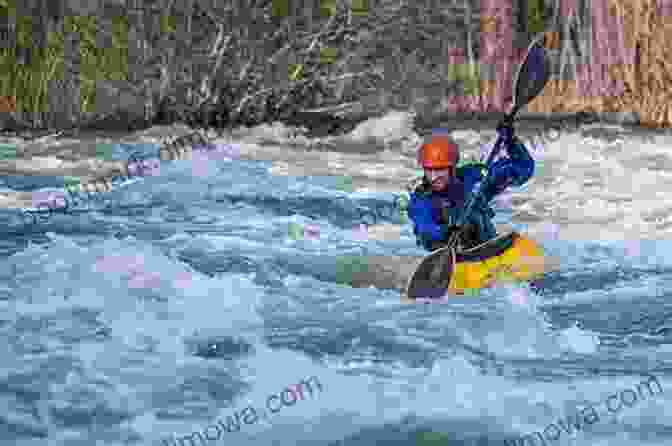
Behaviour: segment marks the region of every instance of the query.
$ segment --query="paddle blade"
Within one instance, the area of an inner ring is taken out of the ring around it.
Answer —
[[[452,276],[454,267],[455,253],[454,248],[438,250],[428,256],[422,261],[409,281],[406,294],[408,298],[413,299],[424,298],[437,299],[443,297],[447,292]]]
[[[532,101],[544,88],[550,76],[551,65],[549,57],[544,47],[544,36],[540,35],[529,45],[525,59],[519,67],[514,83],[514,107],[510,115],[512,115]]]

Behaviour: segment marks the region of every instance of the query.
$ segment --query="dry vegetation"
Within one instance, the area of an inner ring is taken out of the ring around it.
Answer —
[[[575,80],[555,80],[544,90],[544,94],[531,105],[531,110],[548,112],[565,111],[575,112],[582,111],[606,112],[631,111],[638,113],[642,125],[653,127],[669,127],[672,123],[672,95],[668,86],[672,85],[672,31],[672,12],[659,9],[656,0],[593,0],[592,19],[592,36],[587,32],[589,28],[586,23],[582,23],[581,14],[574,8],[567,6],[570,2],[565,1],[560,16],[567,18],[556,24],[558,31],[553,37],[559,41],[561,36],[567,37],[556,44],[561,48],[563,69],[574,70]],[[577,40],[582,47],[577,52],[569,40],[570,31],[581,37]],[[592,38],[592,58],[587,57],[586,41]]]
[[[196,126],[223,126],[248,125],[279,120],[299,125],[334,125],[334,115],[357,120],[392,109],[409,109],[428,116],[445,111],[502,111],[510,97],[511,77],[524,47],[513,10],[516,1],[442,2],[427,0],[318,0],[298,3],[294,11],[278,0],[255,0],[245,9],[234,8],[233,1],[205,0],[128,0],[124,2],[103,0],[90,17],[68,9],[62,0],[36,1],[0,0],[0,30],[13,41],[0,57],[0,95],[17,97],[17,110],[4,126],[47,127],[81,126],[85,124],[139,126],[180,120]],[[577,11],[576,1],[555,0],[544,5],[540,1],[528,0],[530,21],[548,30],[549,45],[558,48],[560,74],[530,107],[531,111],[638,111],[643,123],[656,126],[672,124],[672,114],[666,101],[670,55],[665,44],[671,21],[656,10],[656,0],[593,0],[593,11]],[[367,11],[357,5],[369,3]]]
[[[108,2],[90,17],[72,16],[77,13],[60,7],[16,9],[16,0],[0,0],[0,7],[10,5],[6,27],[21,38],[12,53],[2,58],[5,64],[16,68],[4,81],[2,94],[18,96],[18,112],[12,114],[15,122],[31,128],[116,120],[139,125],[178,119],[194,124],[222,126],[284,120],[303,123],[314,117],[343,116],[358,119],[388,110],[415,108],[430,112],[445,109],[446,99],[465,80],[449,75],[450,68],[444,61],[451,48],[462,46],[477,33],[478,17],[475,11],[468,17],[461,17],[464,7],[449,5],[437,8],[432,1],[419,2],[380,0],[366,10],[359,10],[349,1],[316,1],[313,15],[303,3],[296,11],[282,11],[277,1],[256,1],[248,8],[237,10],[229,2],[164,0],[130,3],[125,6]],[[38,28],[46,37],[46,52],[27,46],[26,34]],[[27,86],[18,81],[30,72],[33,80]],[[23,53],[29,53],[30,64],[20,63]],[[40,18],[30,24],[23,24],[28,16]]]

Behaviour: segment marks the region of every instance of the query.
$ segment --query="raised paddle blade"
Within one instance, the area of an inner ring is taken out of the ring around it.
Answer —
[[[514,101],[513,108],[510,115],[515,115],[520,109],[524,107],[536,97],[542,91],[549,79],[551,67],[550,60],[544,45],[544,35],[542,34],[532,41],[528,48],[525,60],[521,63],[515,77],[514,84]]]
[[[451,247],[446,247],[435,251],[428,256],[424,258],[411,277],[407,287],[406,296],[411,299],[425,298],[436,299],[443,297],[448,289],[453,272],[453,268],[455,263],[455,249]]]

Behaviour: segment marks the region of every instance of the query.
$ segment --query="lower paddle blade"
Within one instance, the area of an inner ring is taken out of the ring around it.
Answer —
[[[408,298],[412,299],[425,298],[437,299],[443,297],[447,292],[452,276],[454,265],[455,253],[454,249],[443,249],[435,252],[426,257],[420,264],[411,278],[408,285],[406,294]]]

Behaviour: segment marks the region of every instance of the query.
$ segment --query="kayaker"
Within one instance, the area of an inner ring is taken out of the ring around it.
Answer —
[[[408,205],[408,216],[412,220],[418,245],[423,247],[429,251],[433,251],[445,245],[453,231],[458,229],[456,223],[475,185],[486,178],[487,169],[484,163],[472,163],[457,167],[460,157],[459,146],[446,134],[434,134],[418,149],[418,162],[424,169],[424,176],[414,180],[407,187],[410,197]],[[497,236],[496,229],[491,220],[495,214],[489,204],[492,199],[510,186],[522,186],[533,176],[535,164],[527,149],[515,135],[511,123],[498,125],[497,131],[504,140],[503,146],[508,156],[502,157],[493,163],[491,176],[487,182],[483,184],[483,191],[460,235],[458,249],[468,249],[483,243]]]

